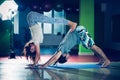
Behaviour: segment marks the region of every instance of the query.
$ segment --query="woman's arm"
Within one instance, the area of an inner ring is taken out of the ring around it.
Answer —
[[[39,48],[40,45],[38,43],[36,46],[35,44],[36,50],[36,55],[34,65],[38,64],[38,62],[40,59],[40,46]]]

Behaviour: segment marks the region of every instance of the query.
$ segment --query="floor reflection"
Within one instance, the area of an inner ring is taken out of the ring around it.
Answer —
[[[19,60],[15,59],[11,60],[13,59],[7,59],[9,60],[1,61],[0,62],[0,80],[119,80],[120,78],[120,62],[112,62],[110,67],[108,68],[82,68],[76,69],[78,68],[74,69],[75,68],[71,69],[55,68],[37,69],[28,69],[30,68],[26,69],[25,67],[27,64],[25,62],[21,61],[22,59]]]
[[[100,68],[102,69],[95,69],[97,70],[91,69],[84,69],[86,70],[77,69],[79,70],[75,69],[67,69],[61,70],[47,69],[30,69],[30,71],[26,77],[26,80],[88,80],[86,79],[91,80],[107,80],[108,76],[111,74],[109,70],[105,68]]]
[[[31,69],[32,73],[30,76],[27,76],[27,80],[32,80],[34,79],[30,77],[34,77],[35,79],[33,80],[114,80],[115,77],[117,79],[115,80],[119,80],[120,79],[119,75],[119,71],[112,69],[104,68],[101,68],[97,69]],[[111,73],[112,72],[114,73]]]

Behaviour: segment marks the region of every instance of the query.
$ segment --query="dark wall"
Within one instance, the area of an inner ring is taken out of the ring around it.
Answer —
[[[119,6],[120,1],[118,0],[95,0],[95,39],[96,43],[102,47],[110,48],[113,49],[120,50],[120,40],[119,35],[116,34],[119,34],[120,30],[120,25],[119,27],[120,23],[119,21],[120,11],[120,4]]]
[[[104,47],[104,26],[105,28],[104,23],[104,15],[105,17],[104,12],[101,11],[101,5],[97,3],[98,4],[95,4],[94,12],[95,10],[94,17],[95,18],[94,21],[95,24],[94,27],[95,25],[94,30],[94,34],[95,38],[94,36],[95,42],[96,44],[100,46],[98,47],[102,47],[100,48]]]
[[[12,29],[12,25],[11,21],[0,21],[0,56],[8,56],[9,55],[10,47],[12,47],[12,44],[9,43],[13,42],[11,40],[12,36],[11,38],[12,34],[11,36],[11,30],[9,29]]]
[[[105,46],[112,49],[119,50],[120,52],[120,43],[119,38],[120,40],[119,35],[120,30],[119,26],[120,28],[119,24],[120,25],[119,21],[119,17],[116,15],[120,15],[120,4],[119,6],[120,1],[118,0],[116,0],[112,1],[114,0],[109,0],[109,3],[108,1],[106,5],[105,16],[105,20],[104,18],[105,22],[105,26],[104,30],[105,34],[104,36]],[[117,40],[119,41],[116,41],[116,37],[114,36],[117,36]],[[116,33],[117,31],[117,35]]]
[[[103,50],[110,60],[118,61],[120,58],[120,35],[119,37],[120,31],[120,4],[119,6],[120,0],[95,0],[95,40],[96,44],[100,46]]]

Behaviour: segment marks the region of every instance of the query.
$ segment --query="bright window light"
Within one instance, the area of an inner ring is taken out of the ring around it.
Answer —
[[[44,23],[43,32],[46,34],[52,34],[52,25],[49,23]],[[44,16],[45,15],[49,17],[52,17],[52,10],[48,12],[44,12]]]

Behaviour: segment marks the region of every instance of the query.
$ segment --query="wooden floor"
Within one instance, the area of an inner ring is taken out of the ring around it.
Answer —
[[[99,61],[98,58],[92,55],[81,55],[79,56],[69,56],[68,63],[74,63],[78,62],[78,63],[91,62],[98,62]],[[48,61],[51,56],[52,55],[41,55],[41,59],[40,63],[44,63],[44,62]],[[21,59],[23,62],[26,61],[25,57],[21,56],[15,56],[16,61],[17,59]],[[4,61],[5,59],[9,59],[9,55],[8,57],[0,57],[0,61]],[[13,57],[12,59],[14,59]]]
[[[9,59],[9,57],[1,57],[0,60],[0,80],[120,80],[120,62],[111,62],[110,67],[106,68],[80,68],[66,69],[54,68],[38,69],[26,69],[26,65],[30,64],[29,63],[24,57],[18,57],[18,56],[14,59],[15,58]],[[66,63],[64,64],[89,64],[89,63],[93,64],[97,64],[98,59],[96,57],[92,56],[72,56],[68,59],[70,60]],[[43,63],[47,61],[51,56],[47,55],[48,56],[45,55],[41,56],[41,63]]]

